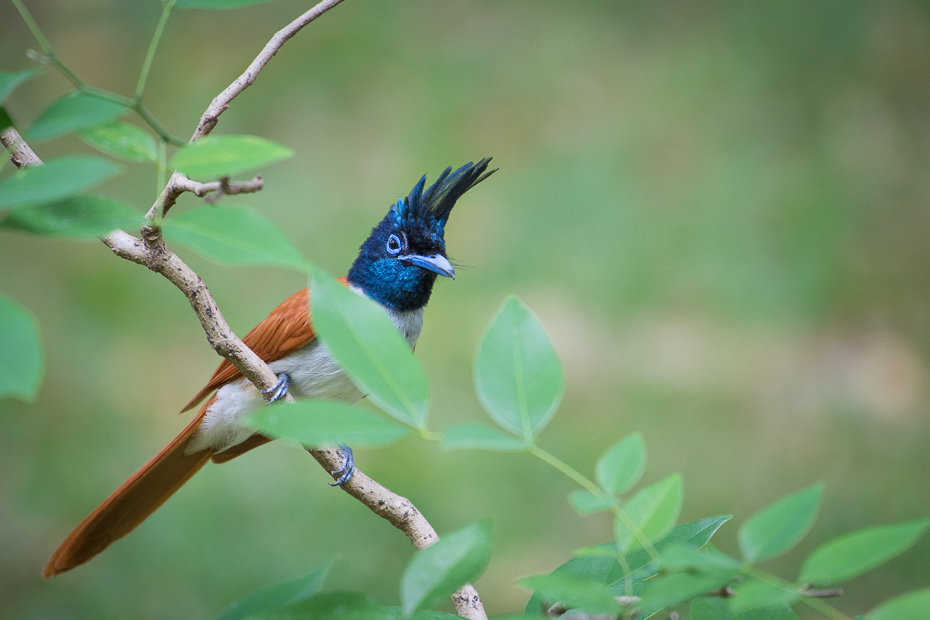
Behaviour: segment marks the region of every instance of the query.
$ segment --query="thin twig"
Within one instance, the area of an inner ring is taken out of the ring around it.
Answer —
[[[36,165],[43,165],[42,161],[22,138],[18,132],[14,127],[10,126],[0,132],[0,142],[9,152],[10,161],[19,168],[23,168]]]

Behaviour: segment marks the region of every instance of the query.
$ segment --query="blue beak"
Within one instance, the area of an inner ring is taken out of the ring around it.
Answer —
[[[445,277],[455,280],[455,273],[453,267],[446,257],[440,254],[429,256],[424,256],[415,254],[402,257],[402,260],[408,261],[417,266]]]

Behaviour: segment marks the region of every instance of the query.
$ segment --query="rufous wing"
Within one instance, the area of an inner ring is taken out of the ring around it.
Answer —
[[[285,357],[311,342],[316,336],[311,320],[309,296],[309,289],[304,289],[291,296],[274,309],[268,316],[251,330],[242,340],[253,351],[265,362],[269,363]],[[191,409],[213,391],[241,377],[241,373],[229,361],[224,359],[214,373],[206,386],[182,409],[182,413]],[[348,286],[346,276],[338,279],[341,284]]]

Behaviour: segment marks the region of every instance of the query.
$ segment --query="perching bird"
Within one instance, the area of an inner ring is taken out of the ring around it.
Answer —
[[[221,464],[271,440],[239,424],[239,420],[261,406],[264,400],[255,387],[224,359],[207,384],[183,409],[188,411],[213,392],[187,427],[78,525],[53,554],[42,574],[48,578],[83,564],[138,526],[209,460]],[[343,283],[379,303],[413,348],[421,331],[423,311],[438,275],[454,278],[454,269],[445,255],[444,228],[455,202],[467,191],[496,171],[486,171],[490,157],[455,170],[446,169],[432,186],[424,191],[425,175],[406,198],[399,199],[367,238]],[[297,397],[321,397],[355,402],[363,396],[317,339],[311,319],[309,293],[306,288],[284,301],[242,339],[278,375],[278,383],[266,394],[272,401],[282,398],[288,391]],[[351,451],[346,448],[345,466],[336,484],[344,484],[352,475]]]

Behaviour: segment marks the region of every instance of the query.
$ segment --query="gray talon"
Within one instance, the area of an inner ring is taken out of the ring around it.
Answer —
[[[330,486],[342,486],[351,479],[355,472],[354,457],[352,449],[348,446],[344,444],[339,444],[340,452],[344,459],[342,465],[336,470],[331,472],[333,475],[342,473],[334,483],[330,483]]]
[[[261,392],[265,396],[271,395],[271,398],[266,401],[265,405],[269,405],[285,397],[288,392],[289,384],[289,376],[283,373],[278,376],[278,380],[272,387]]]

